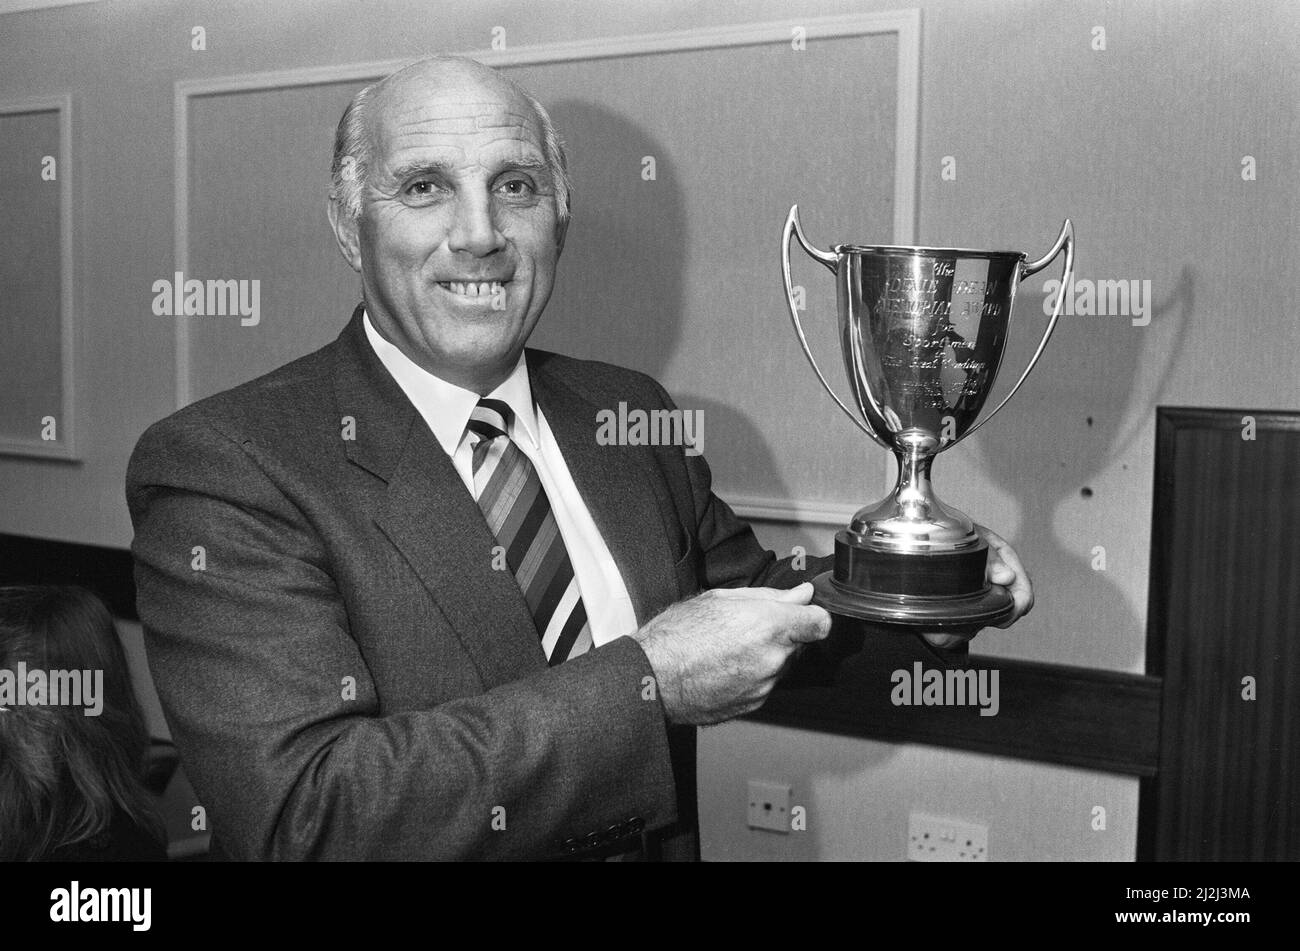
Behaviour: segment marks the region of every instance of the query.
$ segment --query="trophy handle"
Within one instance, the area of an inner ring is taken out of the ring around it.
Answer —
[[[813,356],[799,317],[797,307],[793,299],[790,259],[790,241],[793,234],[807,254],[824,265],[833,272],[837,272],[838,256],[818,249],[809,242],[802,231],[798,216],[798,207],[796,203],[791,208],[783,232],[782,249],[783,276],[787,302],[794,327],[804,353],[822,385],[835,402],[859,429],[884,448],[889,448],[838,396],[829,385]]]
[[[1054,330],[1063,308],[1065,297],[1072,285],[1074,248],[1074,234],[1071,220],[1067,218],[1052,248],[1041,258],[1031,263],[1023,264],[1017,282],[1047,267],[1064,249],[1065,255],[1062,281],[1056,299],[1053,312],[1040,343],[1020,377],[1007,395],[992,412],[979,421],[960,437],[946,444],[943,448],[947,450],[969,436],[996,415],[1015,394],[1033,369],[1043,352]]]

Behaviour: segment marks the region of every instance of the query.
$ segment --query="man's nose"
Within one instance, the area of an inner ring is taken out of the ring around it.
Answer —
[[[505,247],[505,238],[496,226],[489,197],[485,195],[461,195],[457,202],[454,218],[448,238],[449,251],[464,252],[479,256],[486,256]]]

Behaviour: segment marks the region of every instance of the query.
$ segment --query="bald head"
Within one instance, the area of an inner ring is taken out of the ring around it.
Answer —
[[[461,91],[470,96],[493,97],[518,109],[532,128],[541,147],[555,185],[557,214],[562,225],[567,225],[570,212],[570,186],[564,149],[544,106],[519,85],[496,70],[466,57],[436,56],[412,63],[359,91],[348,104],[337,127],[331,171],[330,197],[345,215],[354,219],[361,214],[364,187],[372,175],[376,130],[372,115],[449,91]],[[456,117],[449,114],[440,119],[448,130],[455,129]]]

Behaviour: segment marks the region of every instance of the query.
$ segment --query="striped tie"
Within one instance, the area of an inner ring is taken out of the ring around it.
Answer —
[[[483,397],[473,411],[466,428],[478,439],[473,446],[473,478],[475,495],[489,528],[506,554],[506,562],[518,582],[539,633],[549,665],[554,666],[588,651],[592,645],[590,626],[570,560],[548,499],[533,465],[507,435],[514,414],[506,402]]]

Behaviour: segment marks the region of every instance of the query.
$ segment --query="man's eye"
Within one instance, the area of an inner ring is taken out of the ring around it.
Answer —
[[[417,180],[408,186],[407,193],[420,196],[426,196],[432,193],[435,187],[433,182],[425,180]]]
[[[526,197],[535,194],[535,188],[529,180],[522,178],[511,178],[503,181],[499,184],[498,188],[507,195],[514,197]]]

